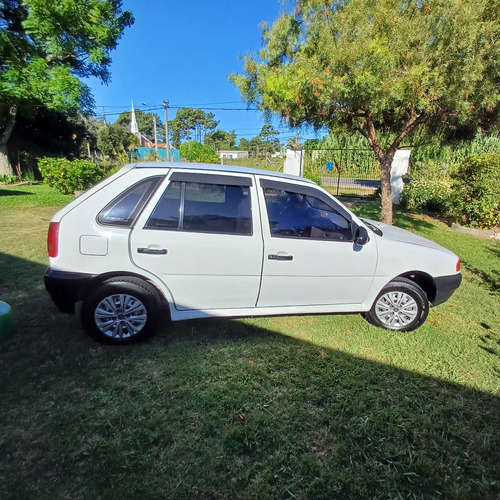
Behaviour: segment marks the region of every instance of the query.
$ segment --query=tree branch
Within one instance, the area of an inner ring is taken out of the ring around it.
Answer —
[[[424,120],[425,116],[425,112],[417,113],[415,109],[412,109],[410,113],[410,117],[404,126],[401,132],[391,145],[387,153],[388,155],[393,156],[398,148],[402,142],[415,127]]]

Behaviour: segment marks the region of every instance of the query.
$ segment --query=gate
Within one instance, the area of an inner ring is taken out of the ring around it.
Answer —
[[[380,170],[379,163],[373,152],[368,149],[318,149],[305,151],[304,168],[304,173],[319,181],[323,187],[336,196],[351,196],[360,197],[373,196],[380,185]]]

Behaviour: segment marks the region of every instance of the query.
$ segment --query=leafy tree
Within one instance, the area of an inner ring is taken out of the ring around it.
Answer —
[[[100,128],[97,133],[97,146],[102,153],[113,158],[118,158],[124,155],[129,148],[134,142],[135,138],[133,134],[117,123]]]
[[[192,140],[191,133],[192,132],[199,143],[203,141],[206,134],[216,128],[219,122],[214,120],[215,116],[213,113],[206,114],[203,110],[191,108],[182,108],[177,111],[176,117],[169,123],[169,126],[172,131],[172,142],[177,148],[183,138],[188,142]]]
[[[239,142],[238,149],[244,151],[251,151],[251,147],[250,142],[249,140],[245,138],[241,138]]]
[[[318,139],[309,139],[305,141],[304,145],[304,149],[310,149],[308,150],[319,149],[320,147],[321,141]]]
[[[275,130],[270,124],[264,124],[259,134],[256,139],[260,146],[261,152],[272,152],[279,151],[280,147],[279,137],[279,131]]]
[[[150,112],[146,113],[139,109],[134,111],[139,132],[151,140],[154,140],[154,118],[156,118],[157,134],[164,137],[163,123],[158,114]],[[131,117],[131,111],[121,112],[116,122],[116,123],[130,131]]]
[[[129,11],[122,11],[122,0],[2,0],[0,7],[0,175],[13,172],[9,162],[7,146],[19,112],[26,114],[39,107],[44,107],[57,111],[74,113],[81,108],[89,109],[93,102],[88,88],[78,77],[97,77],[106,84],[109,80],[110,52],[115,48],[126,27],[132,25],[134,19]]]
[[[236,142],[236,134],[234,131],[228,132],[221,130],[216,130],[212,132],[208,132],[205,136],[204,143],[213,146],[217,150],[228,150],[234,147]]]
[[[207,113],[200,119],[196,121],[195,126],[195,137],[198,142],[203,142],[206,134],[211,132],[218,126],[219,122],[214,119],[215,115],[212,113]]]
[[[292,137],[290,138],[289,138],[286,144],[286,149],[300,149],[301,147],[297,137]]]
[[[390,171],[394,154],[403,141],[415,128],[424,125],[438,129],[448,126],[475,122],[492,126],[499,112],[500,36],[500,0],[422,0],[410,2],[405,0],[341,0],[332,2],[323,0],[296,0],[292,13],[284,12],[272,26],[264,26],[264,47],[257,58],[245,58],[244,75],[230,75],[246,101],[256,103],[262,110],[278,113],[294,127],[304,123],[332,129],[341,126],[360,133],[368,142],[380,163],[382,190],[382,221],[392,223]]]
[[[93,153],[97,148],[97,136],[98,132],[102,125],[99,121],[95,119],[92,115],[88,114],[81,114],[80,116],[84,126],[84,133],[82,139],[80,143],[80,156],[92,157]]]
[[[253,156],[265,155],[266,153],[278,151],[280,150],[280,145],[278,137],[279,132],[272,127],[271,125],[265,124],[262,128],[260,133],[255,137],[249,140],[242,139],[240,142],[240,149],[248,150]],[[242,145],[242,141],[244,141],[244,146]]]

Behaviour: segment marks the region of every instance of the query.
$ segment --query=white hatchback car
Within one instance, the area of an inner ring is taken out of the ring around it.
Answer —
[[[49,268],[45,275],[45,284],[54,301],[63,312],[74,313],[76,304],[81,302],[82,323],[87,331],[101,341],[123,344],[143,338],[153,330],[165,308],[173,321],[209,317],[231,317],[339,313],[361,313],[373,324],[391,330],[407,331],[415,329],[425,321],[430,306],[445,302],[461,282],[460,261],[456,255],[433,242],[403,230],[377,222],[360,219],[319,186],[303,178],[254,169],[183,163],[139,163],[126,166],[74,200],[56,214],[51,222],[48,236]]]

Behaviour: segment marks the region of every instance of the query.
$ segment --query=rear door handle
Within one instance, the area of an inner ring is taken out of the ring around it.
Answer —
[[[293,256],[292,255],[280,254],[269,254],[268,257],[269,260],[284,261],[289,261],[293,260]]]
[[[137,252],[141,254],[164,255],[168,254],[167,253],[167,249],[147,248],[137,248]]]

